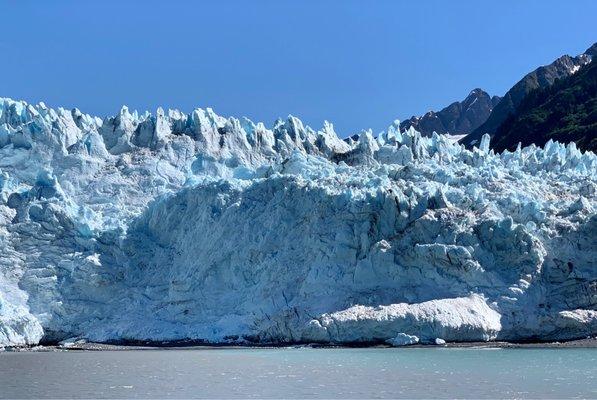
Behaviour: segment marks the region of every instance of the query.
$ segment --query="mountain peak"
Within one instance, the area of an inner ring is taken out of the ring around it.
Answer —
[[[425,136],[430,136],[435,132],[443,134],[447,133],[452,134],[468,134],[486,120],[497,101],[495,99],[501,99],[497,96],[491,96],[481,88],[475,88],[469,93],[465,99],[460,102],[456,101],[439,111],[429,111],[422,116],[414,116],[400,124],[400,128],[404,130],[413,127],[418,131]]]
[[[488,96],[487,92],[480,88],[476,88],[472,90],[471,91],[468,96],[468,97],[473,96],[487,95]]]

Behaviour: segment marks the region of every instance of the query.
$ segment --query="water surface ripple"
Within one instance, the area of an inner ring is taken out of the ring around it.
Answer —
[[[105,351],[13,352],[0,353],[0,398],[277,398],[560,398],[597,398],[597,349],[531,349],[367,348],[359,349],[341,348],[225,349],[210,349]]]

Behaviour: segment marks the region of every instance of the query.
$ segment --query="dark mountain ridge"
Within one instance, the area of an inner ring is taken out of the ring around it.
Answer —
[[[441,134],[468,134],[483,123],[489,116],[493,108],[499,101],[501,97],[495,96],[492,97],[481,89],[478,88],[471,91],[467,97],[461,102],[454,102],[437,112],[431,110],[422,116],[413,116],[407,120],[403,121],[400,125],[401,130],[405,130],[412,127],[426,136],[431,136],[434,131]]]
[[[494,108],[485,122],[472,131],[473,132],[461,140],[461,143],[471,146],[479,143],[483,134],[488,133],[493,137],[500,126],[510,115],[514,113],[525,97],[533,90],[550,86],[557,80],[568,77],[576,72],[583,66],[589,63],[597,51],[597,42],[579,56],[573,57],[566,55],[560,57],[550,64],[540,67],[526,75],[509,90]]]
[[[514,150],[520,141],[523,147],[533,143],[542,147],[549,139],[561,142],[575,142],[579,149],[597,152],[597,62],[591,62],[581,68],[571,76],[556,81],[553,85],[530,92],[522,101],[515,112],[509,116],[497,130],[492,146],[497,151]]]

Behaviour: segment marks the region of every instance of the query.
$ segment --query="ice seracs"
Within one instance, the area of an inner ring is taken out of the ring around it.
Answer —
[[[294,117],[276,121],[271,129],[247,119],[223,118],[210,109],[198,109],[188,114],[173,109],[141,114],[123,107],[116,116],[101,119],[81,113],[4,99],[0,101],[0,345],[30,345],[43,342],[154,340],[199,340],[216,343],[389,343],[393,345],[465,341],[573,339],[597,334],[596,304],[597,157],[574,146],[549,141],[544,148],[532,146],[498,154],[490,150],[488,136],[471,152],[444,135],[423,137],[413,129],[400,132],[398,120],[376,137],[368,130],[348,141],[340,140],[329,122],[316,132]]]

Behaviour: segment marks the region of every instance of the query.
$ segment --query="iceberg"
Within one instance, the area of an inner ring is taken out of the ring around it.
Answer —
[[[400,132],[397,121],[376,138],[369,130],[344,142],[327,121],[317,132],[292,115],[270,127],[245,119],[225,118],[206,108],[190,112],[158,109],[155,115],[122,108],[116,116],[102,119],[72,110],[0,98],[0,347],[72,342],[185,341],[240,344],[283,343],[378,343],[403,344],[506,340],[565,340],[597,335],[597,179],[597,155],[555,142],[495,154],[485,136],[479,148],[467,149],[442,134],[425,137],[413,129]]]
[[[408,335],[404,333],[398,333],[395,338],[393,338],[386,340],[386,344],[387,343],[395,347],[404,346],[406,346],[419,343],[419,338],[416,336],[412,335]]]

